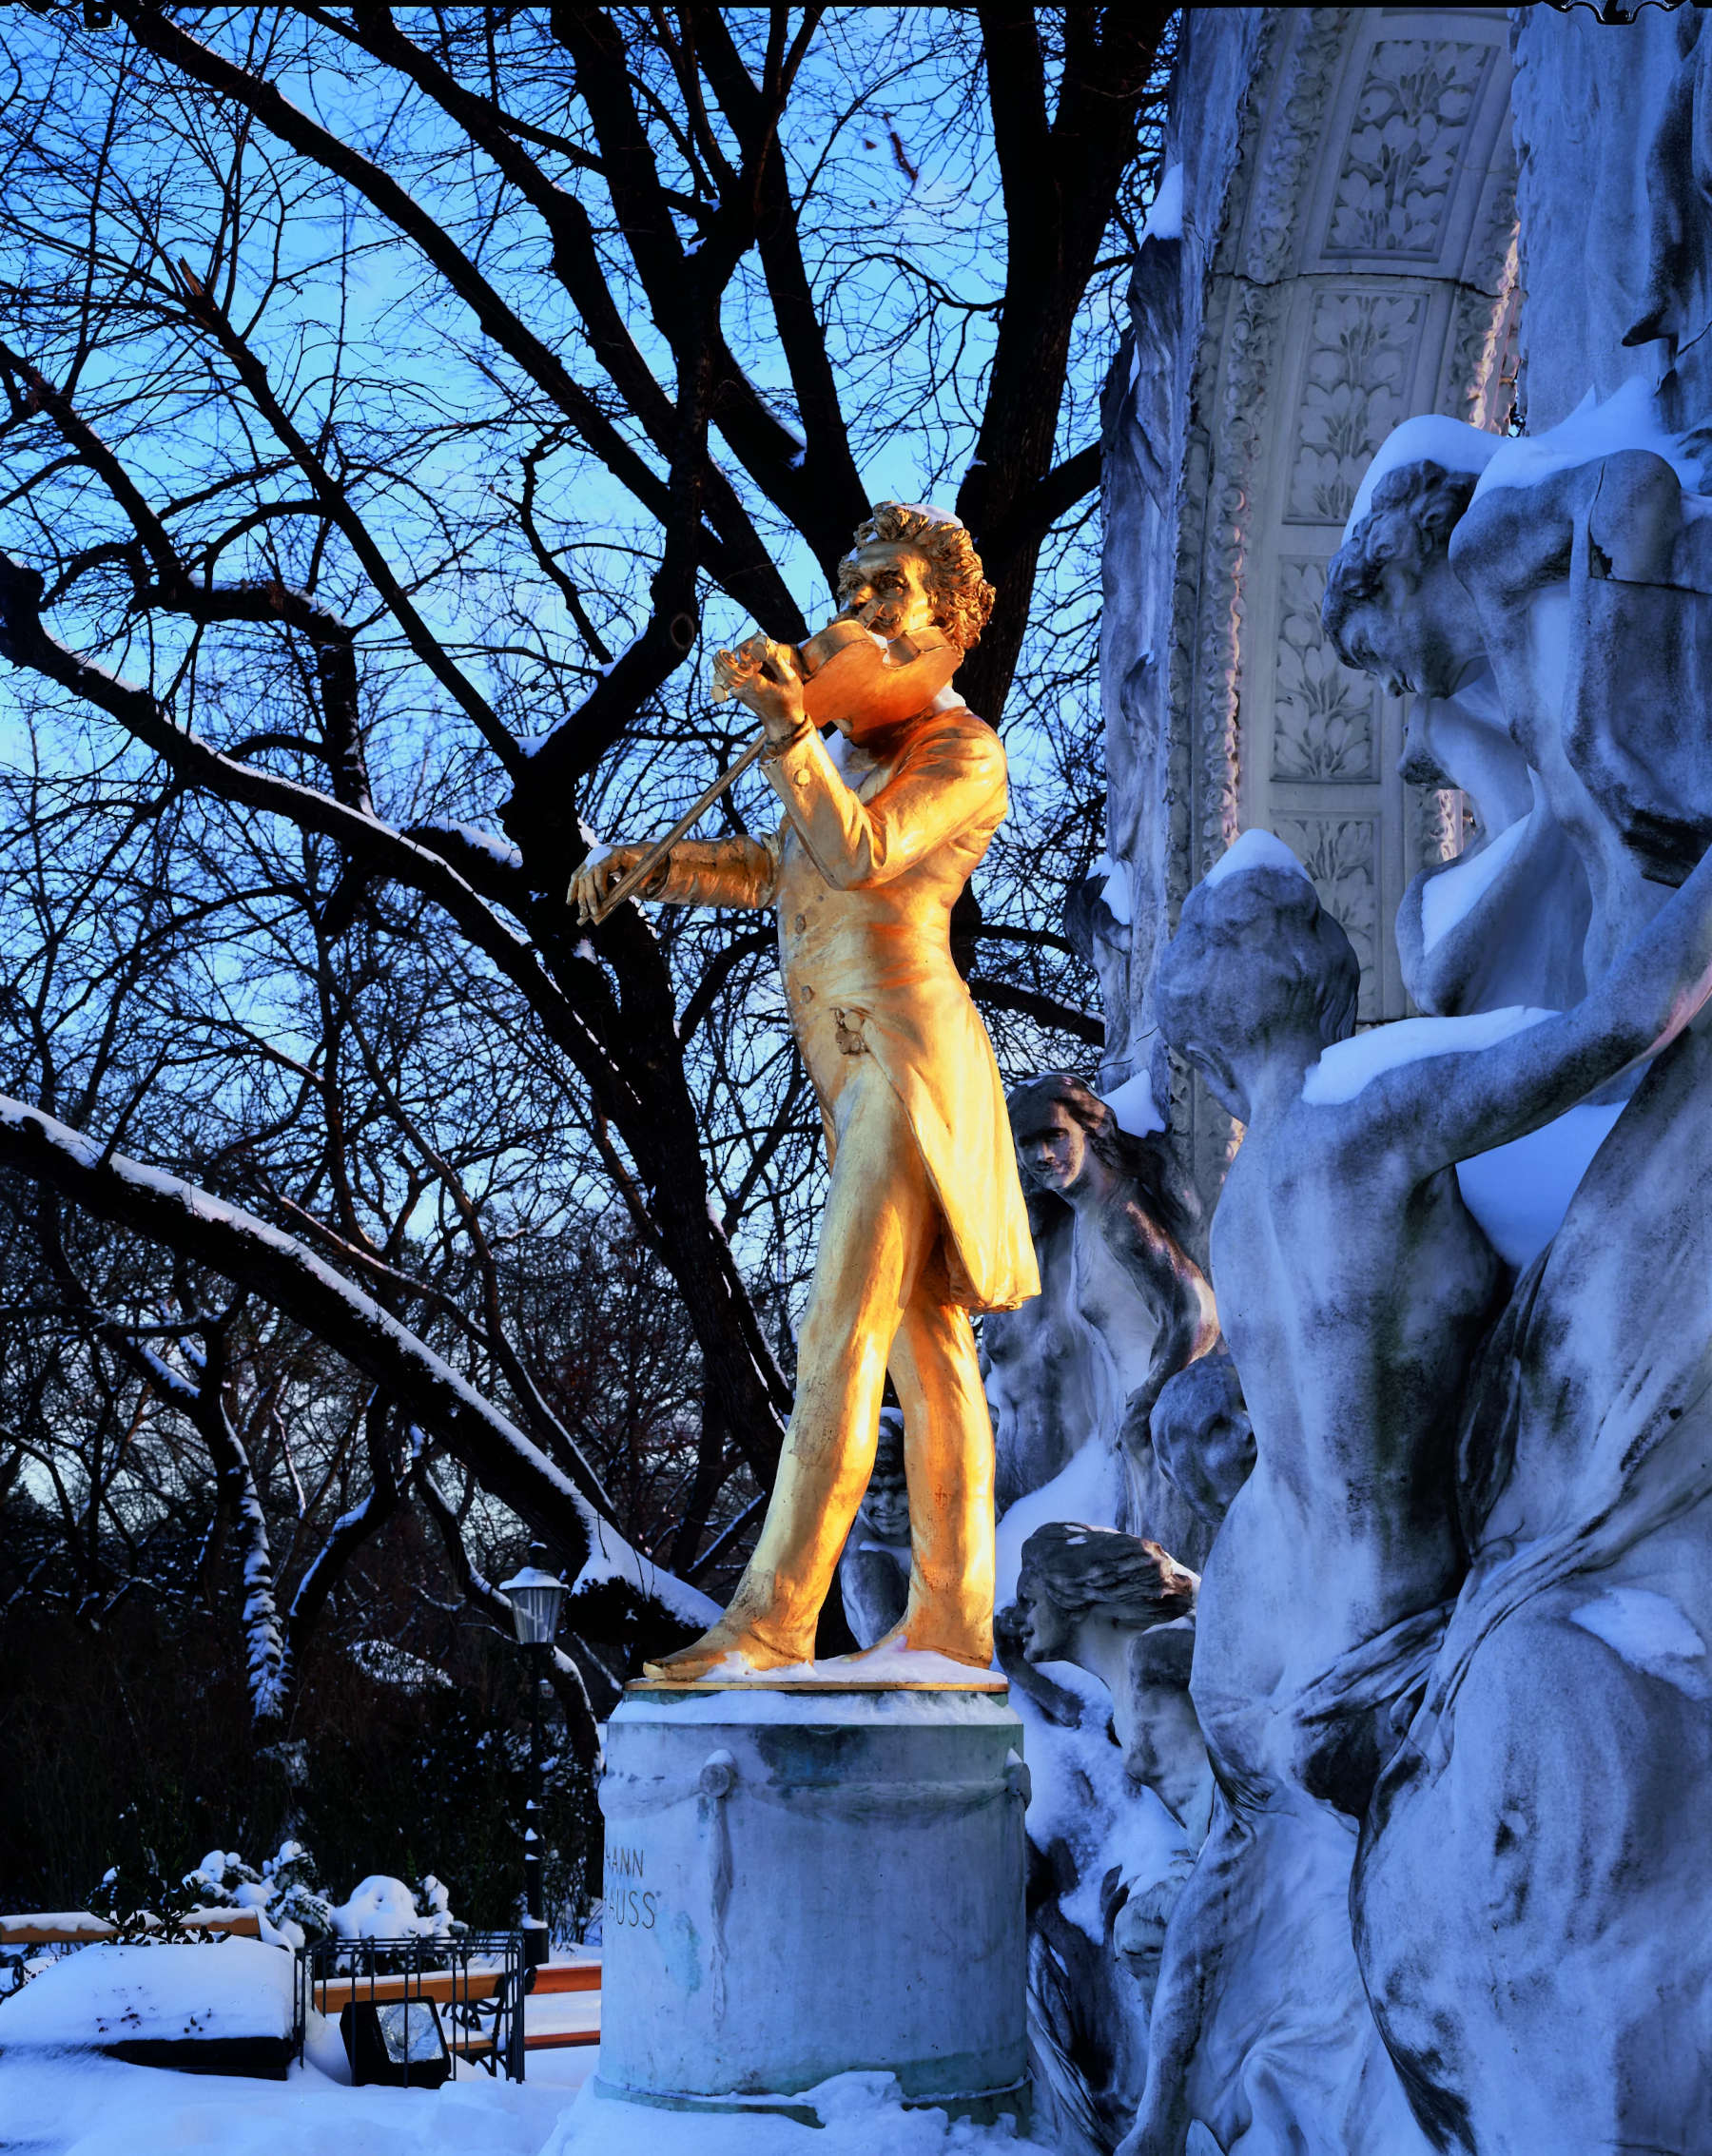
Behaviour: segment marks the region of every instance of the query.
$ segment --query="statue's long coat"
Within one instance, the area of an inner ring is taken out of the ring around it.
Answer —
[[[825,1026],[796,1025],[832,1149],[829,1107],[839,1072],[822,1066],[840,1054],[870,1053],[902,1102],[944,1217],[944,1251],[951,1301],[975,1311],[1014,1308],[1040,1289],[999,1071],[986,1032],[950,956],[950,911],[1009,806],[1004,751],[993,730],[961,705],[930,710],[867,748],[839,741],[837,760],[812,729],[765,766],[787,813],[771,839],[687,842],[674,847],[660,897],[670,903],[777,907],[785,987],[794,1022],[818,1002],[831,1008],[838,1020],[830,1054]]]

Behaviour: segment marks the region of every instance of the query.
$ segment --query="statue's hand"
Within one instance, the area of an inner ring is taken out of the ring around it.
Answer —
[[[768,639],[758,634],[744,641],[733,650],[719,649],[715,653],[712,664],[712,700],[717,704],[738,693],[759,674],[767,654]]]
[[[749,639],[733,652],[717,652],[714,664],[715,694],[735,694],[761,721],[773,747],[783,747],[799,736],[807,723],[802,680],[791,646],[757,636]]]
[[[631,871],[649,850],[646,845],[629,844],[613,847],[595,864],[586,864],[574,873],[569,895],[570,903],[574,907],[579,923],[592,923],[594,911],[613,887]],[[658,872],[637,896],[652,896],[664,883],[669,864],[663,862]]]

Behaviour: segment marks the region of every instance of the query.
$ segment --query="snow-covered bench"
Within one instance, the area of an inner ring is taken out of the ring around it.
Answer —
[[[536,2000],[554,1995],[599,1993],[601,1987],[601,1963],[597,1958],[572,1962],[544,1964],[535,1969],[530,1996]],[[574,2027],[536,2027],[529,2029],[524,2039],[525,2051],[598,2046],[600,2036],[597,2000],[592,2017]]]
[[[252,1937],[210,1933],[208,1938],[186,1944],[118,1944],[100,1936],[39,1972],[19,1992],[0,2002],[0,2055],[35,2050],[87,2050],[191,2073],[240,2074],[282,2080],[301,2047],[300,1988],[295,1955]]]

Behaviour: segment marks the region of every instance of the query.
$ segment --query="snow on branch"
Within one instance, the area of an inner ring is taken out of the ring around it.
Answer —
[[[543,1535],[567,1564],[579,1568],[592,1558],[628,1574],[643,1592],[658,1592],[656,1569],[603,1523],[567,1477],[505,1415],[397,1319],[290,1235],[186,1181],[112,1153],[29,1104],[0,1096],[0,1165],[48,1185],[94,1215],[133,1230],[259,1293],[344,1357],[430,1431],[486,1488]]]

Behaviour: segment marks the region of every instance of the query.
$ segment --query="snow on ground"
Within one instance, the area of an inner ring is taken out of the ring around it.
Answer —
[[[1051,2156],[1011,2127],[951,2123],[943,2111],[905,2109],[887,2074],[843,2074],[798,2100],[819,2112],[820,2127],[756,2112],[675,2114],[596,2095],[589,2084],[599,2061],[597,2046],[531,2052],[523,2085],[514,2085],[465,2063],[439,2090],[352,2088],[336,2022],[311,2015],[306,2062],[282,2081],[185,2073],[120,2062],[88,2048],[97,2023],[118,2018],[112,2035],[180,2035],[192,2026],[222,2035],[275,2030],[290,2017],[289,1958],[274,1948],[237,1938],[213,1948],[91,1947],[41,1973],[15,1998],[0,2003],[0,2151],[6,2156],[170,2156],[170,2151],[207,2150],[222,2156]],[[599,1992],[531,1999],[530,2029],[598,2027]]]
[[[537,2071],[534,2057],[524,2085],[491,2080],[477,2069],[437,2091],[351,2088],[308,2064],[284,2082],[184,2074],[83,2053],[21,2050],[0,2053],[0,2148],[10,2156],[166,2156],[192,2148],[228,2156],[538,2156],[574,2089]],[[592,2051],[546,2055],[574,2061],[577,2078],[588,2073]]]
[[[542,2150],[541,2156],[1052,2156],[1045,2146],[1018,2136],[1009,2122],[987,2127],[948,2120],[943,2109],[904,2109],[893,2078],[884,2073],[846,2073],[820,2085],[798,2101],[814,2107],[822,2125],[813,2127],[778,2115],[754,2112],[687,2114],[642,2107],[600,2095],[587,2085]]]
[[[1052,2156],[1045,2146],[1019,2136],[1007,2122],[987,2128],[949,2120],[942,2110],[903,2109],[888,2075],[846,2073],[808,2093],[824,2124],[812,2128],[784,2117],[743,2113],[677,2114],[598,2096],[587,2083],[598,2054],[590,2049],[531,2055],[526,2083],[517,2087],[470,2069],[438,2091],[353,2088],[309,2064],[282,2083],[183,2074],[77,2053],[0,2053],[0,2148],[10,2156],[163,2156],[193,2148],[229,2156]]]

